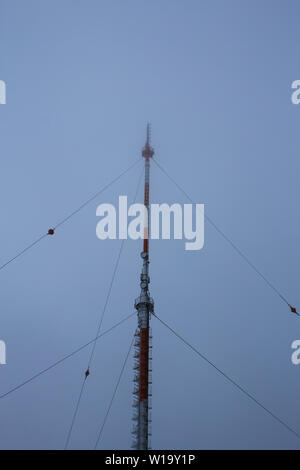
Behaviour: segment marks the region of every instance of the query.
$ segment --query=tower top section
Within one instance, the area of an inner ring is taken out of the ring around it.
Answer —
[[[152,147],[150,146],[151,132],[151,127],[149,122],[147,125],[147,134],[146,143],[142,151],[142,156],[147,160],[148,160],[154,155],[154,151]]]

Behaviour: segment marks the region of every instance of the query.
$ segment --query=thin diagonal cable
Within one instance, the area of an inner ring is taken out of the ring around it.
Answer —
[[[95,451],[97,448],[102,434],[107,420],[113,403],[115,397],[124,371],[131,351],[134,339],[134,336],[133,336],[126,356],[123,364],[116,384],[113,393],[106,413],[97,438],[94,448]]]
[[[31,382],[47,372],[65,361],[78,353],[87,347],[95,341],[97,341],[104,336],[116,328],[136,314],[136,312],[134,312],[101,334],[78,348],[70,353],[34,375],[24,381],[6,392],[0,395],[0,399],[1,399],[9,395]]]
[[[85,384],[86,383],[87,375],[86,375],[82,383],[78,399],[76,403],[75,409],[73,414],[71,424],[69,429],[68,432],[65,444],[64,450],[66,450],[68,446],[71,436],[72,432],[75,422],[78,411],[83,393]]]
[[[203,215],[214,228],[231,246],[244,260],[267,284],[290,308],[292,306],[285,297],[281,293],[261,272],[249,259],[229,238],[213,221],[210,217],[205,214]],[[196,204],[192,199],[180,185],[175,181],[173,177],[171,177],[161,165],[153,158],[153,160],[160,169],[168,178],[186,197],[191,203]]]
[[[138,159],[129,167],[100,190],[87,200],[71,213],[63,219],[55,226],[53,230],[54,230],[62,225],[79,212],[91,202],[117,181],[124,175],[134,167],[141,160]],[[52,234],[48,232],[41,236],[36,240],[21,251],[11,258],[6,262],[0,266],[0,270],[4,269],[7,266],[26,252],[28,251],[36,245],[43,239]]]
[[[155,318],[156,318],[177,337],[198,355],[218,372],[232,384],[252,401],[256,404],[271,416],[284,427],[297,437],[300,440],[300,434],[292,428],[260,402],[252,395],[235,381],[219,368],[211,361],[198,350],[187,341],[165,322],[159,318],[156,314],[153,314]]]
[[[18,258],[23,254],[28,251],[36,245],[43,239],[48,236],[48,233],[45,233],[45,234],[41,236],[36,240],[21,251],[18,253],[13,257],[6,262],[0,266],[0,270],[4,269],[5,267]]]
[[[87,378],[89,374],[86,373],[85,375],[81,386],[79,395],[77,400],[72,418],[70,427],[69,428],[64,448],[65,451],[67,449],[69,444],[76,419],[79,409],[84,390]],[[87,371],[89,371],[89,367],[88,365]],[[94,346],[95,342],[95,340],[93,344]],[[90,360],[89,363],[90,365]]]
[[[99,324],[97,330],[97,335],[99,334],[103,321],[112,290],[117,271],[122,253],[123,252],[124,244],[125,240],[122,240],[121,245],[115,265],[113,272],[113,273],[109,287],[104,306],[102,312]],[[89,369],[94,356],[96,344],[96,342],[94,342],[90,355],[88,363],[88,369]]]
[[[110,284],[106,299],[98,327],[97,331],[97,335],[99,334],[103,321],[106,310],[110,297],[112,289],[118,268],[121,256],[123,251],[125,240],[124,238],[121,243],[121,245],[115,266]],[[135,203],[137,198],[138,193],[140,186],[141,180],[143,173],[143,168],[139,178],[138,183],[134,197],[133,203]],[[88,365],[88,369],[90,366],[95,352],[96,342],[95,342],[92,349]]]
[[[95,341],[92,346],[91,354],[90,354],[86,373],[83,380],[78,399],[75,408],[71,423],[70,428],[68,432],[64,449],[67,449],[68,447],[72,432],[76,419],[80,405],[87,378],[89,374],[89,370],[95,353],[96,343]],[[98,326],[96,337],[99,333],[100,332],[104,317],[110,297],[120,260],[123,250],[125,239],[123,239],[121,243],[120,249],[118,255],[113,272],[111,280],[106,298]],[[143,172],[143,170],[140,175],[134,198],[135,203],[137,196],[140,185],[141,179]]]
[[[95,199],[107,189],[117,181],[128,172],[140,162],[140,159],[138,159],[118,176],[92,196],[87,200],[71,213],[63,219],[54,227],[55,229],[59,227],[69,220],[72,217],[80,211],[85,207],[92,201]]]

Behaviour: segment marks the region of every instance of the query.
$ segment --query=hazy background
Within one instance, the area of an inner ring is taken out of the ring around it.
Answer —
[[[137,159],[145,140],[145,123],[151,120],[156,158],[198,203],[204,203],[207,213],[281,291],[299,309],[299,141],[300,107],[291,104],[291,82],[300,78],[299,57],[299,1],[253,0],[149,0],[47,0],[0,0],[0,78],[7,83],[7,104],[0,107],[0,195],[1,207],[0,264],[41,235]],[[300,366],[291,365],[291,341],[300,338],[300,321],[274,293],[207,223],[204,249],[197,252],[184,251],[184,241],[151,241],[151,291],[158,314],[283,420],[300,432]],[[0,336],[7,344],[7,366],[0,366],[0,394],[94,337],[121,241],[101,241],[96,238],[96,206],[101,202],[116,203],[119,194],[132,199],[143,163],[39,245],[0,272]],[[299,448],[300,441],[214,371],[153,318],[153,449],[261,448]],[[0,442],[3,449],[48,449],[63,448],[90,351],[87,349],[0,402]],[[136,323],[135,317],[99,341],[69,448],[93,448]],[[104,330],[134,311],[133,302],[139,291],[141,242],[127,241],[103,324]],[[131,444],[133,372],[131,355],[98,448],[129,448]],[[151,202],[188,202],[153,164],[151,170]]]

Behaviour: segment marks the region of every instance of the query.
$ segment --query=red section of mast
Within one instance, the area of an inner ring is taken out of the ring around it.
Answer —
[[[140,337],[140,392],[139,396],[140,402],[148,398],[148,391],[149,347],[149,311],[147,325],[145,328],[141,328]],[[147,126],[147,138],[145,146],[142,152],[142,155],[145,159],[145,175],[144,198],[144,204],[147,210],[147,219],[145,225],[144,231],[143,252],[147,254],[149,259],[149,195],[150,173],[150,158],[153,156],[154,152],[150,145],[150,123]]]
[[[148,254],[148,250],[149,244],[148,245],[149,230],[148,225],[149,221],[149,217],[146,226],[145,224],[144,233],[143,251]],[[146,183],[145,181],[144,200],[144,204],[147,208],[148,210],[149,204],[149,183]]]
[[[147,139],[141,155],[145,158],[145,175],[144,198],[144,205],[147,210],[146,212],[147,216],[145,222],[142,258],[143,262],[140,285],[141,289],[140,297],[136,299],[135,304],[138,314],[138,328],[135,357],[139,360],[135,367],[136,372],[135,380],[137,387],[134,392],[138,399],[135,405],[138,410],[137,415],[133,418],[137,420],[137,426],[134,431],[136,438],[135,447],[139,450],[148,450],[148,437],[149,431],[148,426],[150,421],[149,416],[149,372],[151,369],[149,365],[150,356],[149,352],[150,348],[150,330],[149,326],[150,320],[150,315],[154,309],[153,299],[150,297],[148,288],[150,280],[149,275],[149,205],[150,171],[150,160],[154,153],[150,145],[150,126],[148,123],[147,130]]]
[[[148,241],[149,235],[149,182],[150,162],[150,158],[154,155],[154,151],[150,145],[150,123],[147,126],[147,138],[145,146],[142,152],[142,155],[145,159],[145,179],[144,200],[144,204],[147,209],[148,213],[147,223],[145,224],[144,235],[143,251],[148,254],[149,245]]]
[[[148,399],[148,385],[149,379],[148,381],[149,369],[149,326],[141,329],[140,334],[140,382],[139,397],[139,401],[141,402]]]

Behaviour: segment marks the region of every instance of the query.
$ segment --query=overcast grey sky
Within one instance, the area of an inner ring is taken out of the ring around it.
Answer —
[[[300,107],[291,104],[291,82],[299,78],[299,1],[257,0],[127,0],[0,1],[0,78],[7,83],[7,105],[0,105],[0,138],[1,160],[0,193],[1,206],[0,265],[47,230],[141,156],[147,120],[151,122],[157,159],[218,225],[236,243],[293,304],[300,306],[299,287],[299,141]],[[197,252],[184,251],[184,241],[151,241],[150,288],[159,315],[284,421],[300,432],[299,386],[300,368],[291,364],[291,341],[300,338],[300,321],[274,293],[211,227],[206,224],[204,249]],[[94,337],[121,241],[101,241],[96,238],[96,206],[101,202],[115,203],[121,194],[132,200],[143,162],[45,241],[0,272],[0,338],[7,343],[7,366],[0,366],[0,394]],[[153,319],[153,401],[152,447],[157,449],[264,448],[299,448],[299,440],[241,394]],[[90,351],[86,350],[0,401],[0,444],[2,449],[48,449],[63,448]],[[135,317],[97,343],[96,352],[69,448],[93,448],[136,323]],[[107,328],[134,311],[133,303],[139,292],[141,242],[127,240],[102,328]],[[98,448],[129,448],[131,444],[132,356],[128,364]],[[153,164],[151,168],[151,202],[188,202]]]

